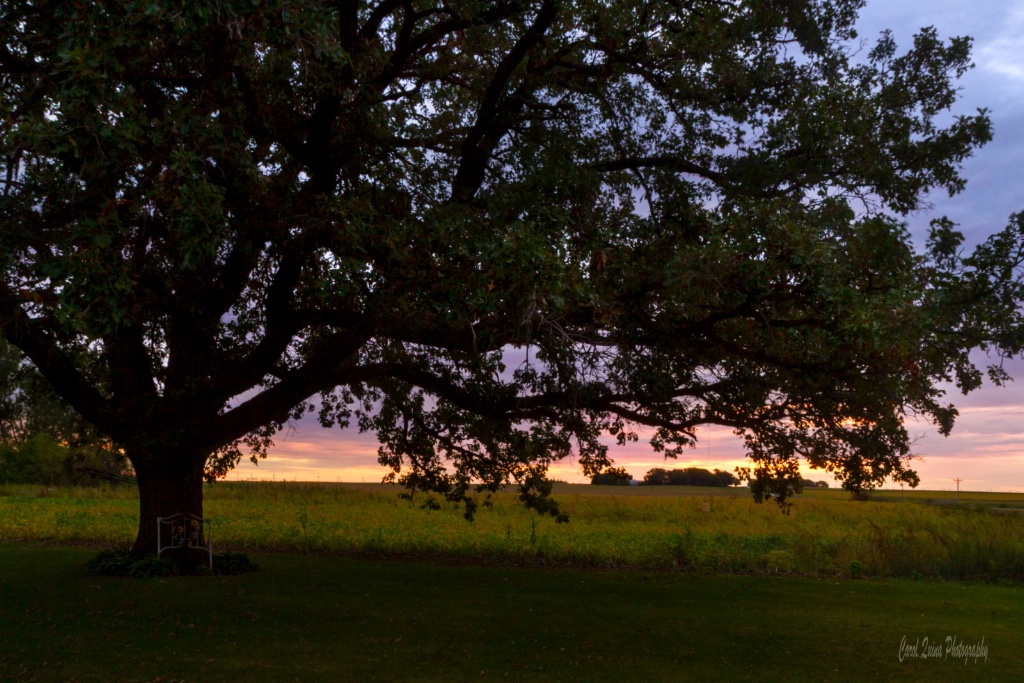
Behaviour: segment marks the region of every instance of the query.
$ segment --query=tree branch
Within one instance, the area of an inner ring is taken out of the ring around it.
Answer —
[[[102,396],[81,373],[76,365],[47,333],[37,320],[27,315],[5,283],[0,283],[0,330],[10,343],[22,350],[51,385],[56,392],[71,404],[87,420],[103,431],[109,432],[112,425],[111,402]]]
[[[487,163],[494,147],[507,130],[508,124],[498,131],[495,126],[500,112],[499,105],[503,94],[513,73],[534,46],[540,43],[556,17],[558,9],[554,0],[544,0],[534,22],[501,61],[486,89],[477,112],[476,121],[463,142],[459,168],[452,185],[451,197],[453,201],[467,201],[474,195],[484,179]]]
[[[595,162],[589,166],[600,173],[627,170],[637,170],[643,168],[668,168],[699,176],[711,181],[722,187],[732,185],[724,174],[706,168],[692,162],[671,156],[656,156],[654,157],[634,157]]]

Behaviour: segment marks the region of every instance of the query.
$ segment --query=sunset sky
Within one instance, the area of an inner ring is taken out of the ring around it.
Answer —
[[[869,0],[859,22],[860,37],[873,41],[883,29],[890,29],[901,48],[911,45],[913,34],[923,26],[935,26],[941,36],[972,35],[975,66],[961,81],[961,99],[953,114],[969,114],[981,107],[987,108],[994,123],[994,140],[965,163],[967,191],[952,199],[941,192],[928,198],[935,208],[907,218],[915,238],[924,238],[930,219],[944,214],[959,224],[971,247],[1005,226],[1011,213],[1024,210],[1024,75],[1024,5],[1014,0]],[[925,489],[954,490],[959,476],[963,490],[1024,491],[1024,362],[1016,360],[1006,367],[1017,380],[1003,388],[987,385],[966,397],[953,390],[949,397],[961,413],[951,437],[941,438],[929,424],[910,424],[912,434],[921,436],[914,451],[924,459],[914,464]],[[334,481],[379,481],[386,471],[376,463],[377,440],[373,434],[322,429],[312,415],[277,436],[269,457],[256,468],[246,461],[228,478],[265,478]],[[696,466],[729,469],[745,463],[740,441],[723,426],[699,432],[700,443],[688,458],[666,463],[643,442],[610,451],[615,460],[639,479],[649,468]],[[572,481],[584,481],[578,470],[568,462],[552,470],[552,476]],[[825,473],[808,471],[807,477],[832,481]]]

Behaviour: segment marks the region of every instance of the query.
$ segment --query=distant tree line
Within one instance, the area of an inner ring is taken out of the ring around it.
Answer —
[[[591,477],[591,484],[596,485],[630,485],[634,477],[623,468],[610,468],[598,474]]]
[[[703,468],[691,467],[683,469],[675,469],[655,468],[648,471],[638,485],[660,485],[724,487],[740,485],[740,480],[731,473],[717,469],[710,471]],[[623,468],[611,468],[592,477],[591,484],[600,485],[628,485],[632,483],[634,477]]]
[[[0,483],[24,483],[50,485],[65,484],[86,484],[104,481],[116,481],[131,477],[133,472],[125,456],[100,435],[75,411],[56,395],[35,367],[25,360],[18,350],[0,338]]]
[[[702,486],[711,487],[726,487],[739,485],[740,481],[736,476],[729,472],[717,469],[710,471],[706,469],[697,467],[690,467],[682,469],[673,469],[655,468],[648,471],[640,483],[642,485]]]
[[[742,481],[733,474],[716,468],[712,471],[697,466],[681,469],[653,468],[644,475],[643,479],[637,482],[638,485],[664,485],[687,486],[723,487],[739,486]],[[630,485],[633,481],[633,476],[622,467],[608,469],[590,478],[592,485]],[[814,481],[807,479],[801,479],[801,488],[830,488],[826,481]]]

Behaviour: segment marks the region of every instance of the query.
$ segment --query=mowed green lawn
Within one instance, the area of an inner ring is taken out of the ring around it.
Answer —
[[[1020,586],[934,581],[825,579],[770,575],[688,575],[679,573],[492,566],[355,558],[326,554],[256,554],[262,571],[244,576],[129,580],[87,576],[83,566],[96,549],[0,542],[0,680],[29,681],[963,681],[1015,681],[1024,669],[1024,594]],[[944,643],[947,636],[969,646],[984,642],[988,658],[939,657],[901,656],[901,643]]]
[[[755,505],[744,490],[557,486],[556,493],[573,519],[566,526],[528,512],[507,493],[467,524],[456,507],[431,511],[398,498],[395,486],[219,483],[207,489],[207,515],[214,519],[214,546],[249,550],[262,570],[247,576],[129,580],[88,576],[84,564],[103,545],[130,541],[137,522],[137,494],[129,487],[108,490],[0,486],[0,681],[435,681],[708,681],[1019,680],[1024,666],[1024,582],[1024,516],[993,511],[992,504],[1024,508],[1024,496],[963,495],[963,506],[931,505],[927,495],[857,503],[838,491],[815,491],[799,498],[788,516],[773,504]],[[948,645],[984,645],[986,658],[945,650]]]

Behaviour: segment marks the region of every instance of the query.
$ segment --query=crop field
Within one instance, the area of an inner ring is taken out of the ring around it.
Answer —
[[[760,572],[825,576],[1016,580],[1024,579],[1024,515],[1014,509],[1024,507],[1024,495],[961,493],[961,505],[930,504],[948,499],[948,491],[902,497],[897,490],[866,502],[854,501],[841,491],[814,491],[797,498],[788,516],[773,503],[755,504],[745,490],[672,487],[603,487],[558,484],[556,496],[571,517],[567,525],[525,510],[512,493],[499,494],[468,523],[459,507],[425,510],[423,493],[411,502],[399,499],[399,486],[298,483],[220,482],[207,487],[205,515],[212,520],[214,548],[284,552],[321,552],[382,557],[423,557],[488,564],[520,564],[737,573]],[[80,489],[0,486],[0,541],[37,541],[115,545],[131,542],[136,531],[138,503],[133,488]]]

